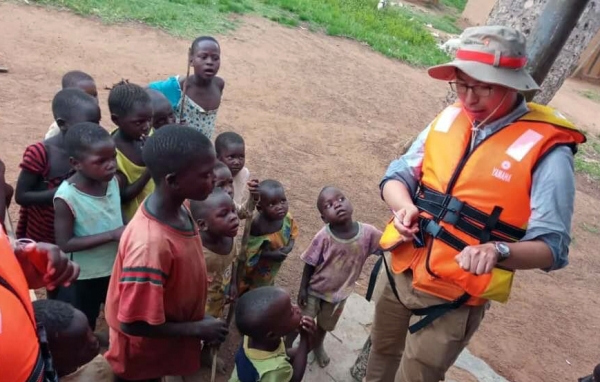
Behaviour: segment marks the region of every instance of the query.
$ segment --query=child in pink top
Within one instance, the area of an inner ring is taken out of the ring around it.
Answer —
[[[326,224],[315,236],[310,245],[300,257],[305,263],[303,275],[298,297],[298,303],[303,309],[304,314],[316,319],[318,329],[315,344],[314,354],[320,366],[325,367],[329,362],[329,358],[323,347],[323,341],[326,333],[334,330],[344,307],[345,301],[353,291],[355,283],[359,277],[366,259],[377,250],[382,231],[370,225],[352,220],[353,206],[340,190],[334,187],[325,187],[319,195],[317,205],[322,218]]]

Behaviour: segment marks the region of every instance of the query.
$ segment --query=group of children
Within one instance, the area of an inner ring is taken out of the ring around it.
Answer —
[[[293,250],[299,229],[290,212],[284,186],[276,180],[254,180],[245,164],[245,142],[238,133],[224,132],[211,142],[225,81],[216,76],[220,65],[220,46],[213,37],[200,37],[194,41],[188,55],[194,74],[152,83],[146,88],[123,80],[112,87],[108,99],[110,118],[117,128],[110,133],[100,126],[101,115],[94,78],[80,71],[67,72],[51,106],[55,121],[43,141],[26,148],[14,197],[21,208],[16,236],[56,244],[82,268],[80,276],[73,286],[48,292],[48,300],[36,302],[36,317],[46,325],[58,374],[68,381],[81,381],[93,375],[98,380],[139,381],[197,381],[203,351],[226,340],[230,328],[223,318],[228,302],[236,300],[235,321],[243,337],[230,381],[302,381],[310,350],[322,368],[330,362],[322,344],[327,331],[333,331],[368,256],[376,252],[381,234],[374,226],[354,221],[352,205],[341,190],[325,186],[317,197],[317,210],[325,224],[301,256],[305,264],[297,305],[292,303],[288,292],[274,285],[279,269]],[[98,357],[100,333],[93,334],[103,303],[109,328],[107,353]],[[245,249],[240,242],[240,219],[252,222]],[[233,268],[242,250],[246,261],[236,273]],[[101,367],[105,359],[111,367],[109,373]],[[298,346],[292,347],[299,333]]]

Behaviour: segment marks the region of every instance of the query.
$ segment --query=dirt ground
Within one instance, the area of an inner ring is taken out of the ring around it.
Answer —
[[[383,57],[360,44],[348,40],[323,36],[299,29],[288,29],[259,18],[248,17],[240,29],[219,39],[222,46],[222,65],[220,74],[227,82],[218,122],[218,131],[232,130],[241,133],[247,141],[247,163],[252,173],[261,178],[276,178],[285,184],[293,215],[298,219],[301,235],[292,256],[283,266],[278,283],[296,295],[302,267],[298,255],[322,225],[315,206],[317,194],[324,185],[332,184],[341,187],[353,201],[356,219],[382,227],[388,215],[378,193],[378,182],[390,160],[394,158],[405,141],[428,124],[443,105],[447,86],[429,79],[424,72]],[[0,63],[10,67],[10,74],[0,74],[0,155],[7,165],[7,179],[13,184],[18,174],[18,164],[25,146],[41,139],[52,120],[50,101],[60,86],[61,77],[67,70],[82,69],[93,75],[98,85],[104,118],[103,127],[113,129],[106,106],[108,91],[103,88],[125,78],[140,84],[184,72],[188,42],[140,25],[108,26],[64,12],[0,2]],[[511,301],[507,305],[494,304],[469,348],[511,381],[569,381],[588,373],[600,359],[600,348],[597,342],[600,290],[596,275],[600,272],[600,259],[595,251],[600,245],[596,227],[600,227],[600,195],[583,182],[578,192],[570,266],[563,271],[547,274],[541,271],[519,272]],[[565,94],[555,99],[555,105],[572,116],[587,131],[600,132],[598,106],[579,96],[575,84],[568,84]],[[364,272],[357,289],[364,292],[370,267]],[[238,341],[235,337],[223,354],[226,358]],[[17,212],[14,205],[10,212],[15,219]]]

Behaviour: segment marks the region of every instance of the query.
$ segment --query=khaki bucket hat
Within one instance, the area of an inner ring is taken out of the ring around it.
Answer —
[[[482,26],[466,28],[461,36],[455,59],[449,63],[428,68],[428,74],[435,79],[447,81],[455,80],[457,69],[477,80],[486,83],[500,85],[520,91],[531,91],[540,90],[539,86],[525,69],[527,63],[526,44],[525,36],[520,32],[512,28],[501,26]]]

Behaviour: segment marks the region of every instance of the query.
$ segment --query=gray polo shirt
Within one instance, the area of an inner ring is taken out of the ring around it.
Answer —
[[[541,160],[533,174],[530,202],[531,214],[525,236],[520,241],[540,240],[546,243],[551,249],[554,259],[553,267],[544,270],[549,271],[564,268],[568,263],[568,257],[570,241],[571,222],[574,209],[575,185],[574,162],[573,154],[570,148],[565,146],[560,146],[552,151]],[[424,155],[424,146],[431,124],[420,133],[407,152],[399,158],[391,162],[380,184],[380,190],[388,180],[398,180],[405,184],[413,196],[415,193],[421,176],[421,172]],[[494,132],[506,127],[529,111],[524,98],[520,104],[508,115],[484,126],[476,131],[473,147],[477,147],[485,138]]]

